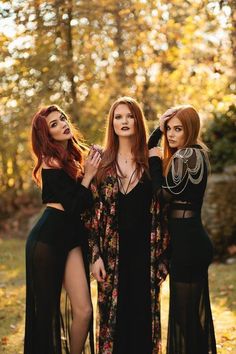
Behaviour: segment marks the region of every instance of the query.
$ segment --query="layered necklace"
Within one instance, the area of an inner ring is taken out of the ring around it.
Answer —
[[[122,177],[117,174],[118,181],[120,186],[123,191],[123,193],[125,196],[128,192],[130,186],[133,182],[133,178],[136,172],[137,168],[135,168],[131,174],[129,178],[128,183],[126,188],[124,188],[124,186],[122,182]]]
[[[137,168],[134,169],[131,173],[129,177],[125,174],[123,172],[117,160],[116,163],[116,170],[118,170],[117,177],[120,188],[123,194],[125,195],[128,193],[130,186],[134,181],[135,174],[137,170]],[[133,157],[125,157],[120,153],[118,151],[118,155],[122,158],[123,162],[127,165],[128,163],[129,162],[133,160]],[[124,186],[124,182],[123,184],[122,179],[126,179],[128,178],[128,181],[126,189]]]
[[[170,172],[172,180],[172,185],[169,184],[168,180],[168,176],[166,176],[166,186],[162,187],[169,189],[173,194],[177,195],[182,193],[185,189],[189,181],[195,185],[201,183],[204,173],[204,160],[203,155],[200,149],[194,148],[188,148],[178,150],[175,154],[171,165]],[[175,190],[176,188],[181,189],[176,192]],[[192,158],[192,165],[191,167],[190,162]]]

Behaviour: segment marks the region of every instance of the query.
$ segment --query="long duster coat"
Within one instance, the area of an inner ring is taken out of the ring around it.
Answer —
[[[96,344],[97,354],[112,354],[113,350],[114,338],[116,323],[116,315],[118,295],[118,288],[119,244],[118,219],[117,204],[118,206],[118,182],[115,170],[111,168],[105,179],[98,188],[95,184],[91,183],[91,188],[94,198],[94,214],[85,216],[85,223],[89,230],[89,240],[90,260],[92,264],[101,256],[104,264],[107,275],[106,280],[98,284],[98,307],[99,313],[97,323]],[[152,343],[153,345],[152,354],[161,354],[161,349],[160,301],[159,300],[160,286],[161,282],[165,279],[168,273],[168,264],[167,251],[169,239],[167,230],[157,197],[154,195],[152,200],[151,207],[152,221],[150,238],[151,256],[150,281],[151,287],[152,333]]]

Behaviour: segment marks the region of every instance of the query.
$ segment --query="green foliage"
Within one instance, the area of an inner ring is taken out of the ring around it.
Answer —
[[[224,167],[231,165],[236,164],[236,105],[231,105],[228,110],[224,113],[214,113],[214,118],[208,122],[203,138],[206,143],[210,149],[210,158],[212,167],[212,171],[217,172],[222,171]]]

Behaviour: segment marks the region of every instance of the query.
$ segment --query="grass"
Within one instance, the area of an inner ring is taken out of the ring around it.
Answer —
[[[9,240],[0,240],[0,319],[0,353],[19,354],[23,353],[23,343],[24,323],[25,301],[25,282],[24,259],[24,241],[17,239],[13,239]]]
[[[0,239],[0,353],[15,354],[23,354],[23,348],[24,320],[25,304],[25,281],[24,258],[24,249],[25,241],[20,239]],[[216,334],[218,354],[236,353],[236,263],[230,265],[215,263],[210,267],[209,274],[212,308]],[[165,348],[167,322],[168,304],[168,282],[165,282],[162,288],[162,320],[163,342],[163,348]],[[93,285],[93,293],[95,292]]]

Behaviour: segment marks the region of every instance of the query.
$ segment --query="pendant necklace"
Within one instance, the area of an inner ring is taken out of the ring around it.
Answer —
[[[123,159],[124,158],[124,163],[127,164],[129,160],[130,160],[134,159],[132,157],[128,158],[128,157],[122,157],[124,156],[120,153],[118,153],[122,158]]]

